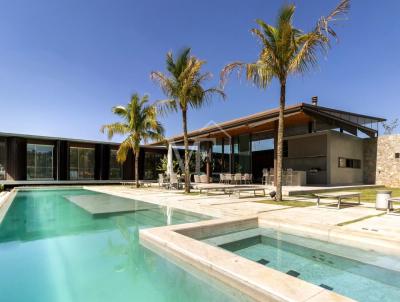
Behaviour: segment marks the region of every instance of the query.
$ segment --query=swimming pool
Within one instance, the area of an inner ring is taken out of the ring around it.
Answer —
[[[92,215],[66,199],[71,196],[99,196],[100,193],[77,189],[60,189],[56,190],[19,191],[0,226],[0,300],[8,302],[21,301],[60,302],[69,301],[100,301],[192,301],[239,301],[239,298],[229,292],[186,272],[173,264],[140,246],[138,233],[140,229],[165,225],[169,223],[176,224],[203,220],[207,217],[177,210],[173,211],[171,216],[167,215],[165,208],[156,206],[134,212],[109,215]],[[120,202],[122,198],[112,197]],[[125,202],[134,202],[126,198]]]
[[[308,238],[300,237],[283,233],[270,229],[256,228],[203,239],[208,243],[227,250],[265,266],[279,271],[359,301],[367,302],[384,301],[399,301],[400,293],[400,257],[388,256],[369,251],[343,246]]]

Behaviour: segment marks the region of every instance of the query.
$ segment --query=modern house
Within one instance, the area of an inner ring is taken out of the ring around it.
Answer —
[[[368,149],[374,149],[373,142],[378,136],[378,124],[386,119],[318,106],[318,99],[314,97],[311,104],[302,103],[286,107],[284,115],[285,125],[284,155],[283,165],[284,169],[293,169],[301,178],[301,185],[348,185],[368,183],[372,183],[376,180],[367,173],[372,173],[371,169],[363,169],[366,164],[370,167],[371,163],[366,163],[371,157],[365,158]],[[274,168],[276,157],[276,143],[278,124],[278,109],[274,109],[221,123],[208,125],[204,128],[189,132],[189,141],[196,153],[196,173],[205,173],[218,179],[218,173],[252,173],[255,181],[261,181],[263,169],[269,169]],[[183,136],[179,135],[168,139],[170,146],[169,152],[178,154],[172,150],[182,148]]]
[[[134,180],[134,162],[133,153],[129,153],[127,159],[123,165],[119,164],[116,159],[118,144],[116,143],[39,136],[5,133],[0,133],[0,184],[11,185],[39,184],[44,183],[50,184],[87,183],[118,183],[122,180]],[[166,153],[165,148],[157,147],[142,147],[140,154],[141,161],[139,167],[140,178],[146,178],[151,179],[156,178],[159,159]]]
[[[319,106],[315,96],[311,104],[302,103],[286,107],[284,115],[285,119],[284,158],[283,163],[284,169],[292,169],[300,181],[297,185],[323,185],[388,184],[389,175],[393,174],[389,170],[400,165],[399,153],[400,137],[391,140],[378,138],[378,124],[386,119]],[[119,145],[114,143],[4,133],[0,133],[0,183],[11,184],[33,184],[45,181],[53,183],[117,183],[122,180],[134,180],[134,162],[132,152],[122,166],[116,162],[116,151]],[[189,133],[192,166],[191,170],[197,174],[205,173],[219,180],[219,173],[251,173],[255,182],[261,182],[263,169],[273,169],[276,161],[276,143],[278,123],[278,109],[274,109],[220,123],[210,123],[205,127]],[[168,138],[169,148],[165,147],[164,143],[154,143],[142,146],[139,161],[139,179],[157,179],[158,169],[162,157],[168,154],[170,166],[174,157],[183,159],[183,135]],[[394,156],[381,155],[390,149]],[[385,159],[393,157],[393,161],[387,164]],[[387,147],[386,141],[391,143]]]

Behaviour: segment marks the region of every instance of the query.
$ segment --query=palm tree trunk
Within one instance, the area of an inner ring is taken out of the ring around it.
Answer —
[[[285,108],[286,90],[286,81],[281,81],[280,98],[279,114],[278,123],[277,147],[277,156],[275,176],[276,177],[275,181],[276,185],[276,201],[282,201],[282,178],[283,156],[283,149],[284,127],[284,112]]]
[[[139,169],[138,164],[139,166],[139,151],[135,151],[134,154],[135,152],[135,176],[136,188],[139,188],[140,187],[139,182]]]
[[[184,136],[184,163],[185,183],[185,193],[190,193],[190,180],[189,161],[189,152],[188,145],[187,126],[187,111],[182,109],[183,132]]]

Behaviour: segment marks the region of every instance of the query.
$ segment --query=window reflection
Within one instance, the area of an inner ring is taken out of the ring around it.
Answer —
[[[110,161],[109,178],[110,180],[117,179],[122,179],[122,166],[117,160],[117,150],[110,150]]]
[[[50,145],[31,144],[27,144],[27,180],[38,179],[54,179],[53,174],[53,152],[54,146]]]
[[[95,156],[95,152],[94,148],[70,147],[70,180],[87,179],[94,179]]]
[[[6,176],[6,146],[5,142],[0,142],[0,180],[5,180]]]

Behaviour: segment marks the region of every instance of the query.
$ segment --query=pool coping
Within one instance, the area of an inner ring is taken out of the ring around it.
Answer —
[[[259,226],[258,216],[236,218],[223,218],[193,223],[145,229],[140,231],[140,241],[142,245],[170,260],[184,263],[192,268],[196,269],[225,284],[239,290],[255,301],[291,301],[326,302],[331,301],[342,302],[354,300],[323,288],[262,265],[222,249],[198,240],[210,236],[221,234],[228,230],[232,232],[254,228]]]
[[[7,213],[16,195],[17,190],[13,189],[11,191],[7,192],[0,197],[0,224],[1,224]]]
[[[367,251],[371,251],[394,256],[400,256],[400,241],[396,239],[386,238],[379,234],[364,233],[360,231],[348,229],[341,226],[333,226],[309,223],[310,224],[296,224],[295,222],[288,220],[272,220],[259,218],[259,227],[272,228],[281,232],[308,238],[314,239],[346,246],[358,248]]]

